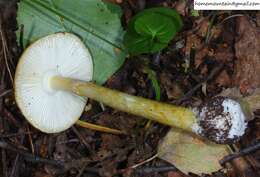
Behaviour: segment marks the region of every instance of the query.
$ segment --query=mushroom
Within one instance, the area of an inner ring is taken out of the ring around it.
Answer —
[[[90,53],[77,36],[69,33],[59,33],[47,36],[35,42],[24,51],[19,61],[15,75],[15,99],[20,109],[26,118],[33,126],[46,133],[56,133],[67,129],[72,126],[75,122],[81,126],[95,130],[117,134],[122,134],[123,132],[118,130],[96,125],[78,120],[78,119],[84,110],[87,99],[68,92],[54,90],[50,84],[50,79],[54,76],[58,76],[68,77],[84,81],[91,81],[93,76],[93,65]]]
[[[149,119],[160,123],[192,132],[207,138],[217,143],[223,143],[232,142],[236,140],[244,134],[246,127],[246,118],[243,109],[237,101],[224,97],[216,97],[196,108],[187,108],[159,102],[131,95],[97,85],[91,82],[93,74],[93,65],[90,53],[78,37],[69,33],[57,33],[42,38],[35,42],[26,49],[20,58],[15,77],[15,97],[18,105],[28,121],[35,127],[44,132],[51,133],[64,131],[75,123],[80,116],[84,108],[87,98],[101,102],[115,109]]]

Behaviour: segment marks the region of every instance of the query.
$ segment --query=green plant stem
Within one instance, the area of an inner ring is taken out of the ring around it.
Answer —
[[[87,97],[94,100],[101,102],[109,106],[118,110],[122,111],[139,116],[173,127],[177,127],[183,129],[187,131],[192,132],[192,128],[196,120],[196,116],[191,109],[172,105],[158,102],[143,98],[126,94],[125,93],[99,86],[90,82],[84,82],[77,80],[70,79],[57,76],[55,76],[50,79],[51,88],[59,90],[63,90],[72,92],[80,96]]]

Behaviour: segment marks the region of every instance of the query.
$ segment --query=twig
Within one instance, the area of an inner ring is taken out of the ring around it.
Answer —
[[[134,165],[124,169],[120,170],[119,169],[119,173],[124,173],[129,171],[130,170],[136,169],[138,167],[143,165],[144,164],[149,162],[158,157],[158,154],[156,154],[154,155],[148,159],[146,159],[146,160]]]
[[[85,121],[77,120],[75,124],[82,127],[87,128],[91,130],[99,131],[101,132],[113,134],[120,135],[126,135],[127,133],[123,131],[107,127],[100,125],[95,124],[86,122]]]
[[[23,156],[25,160],[35,163],[42,163],[52,165],[57,167],[62,168],[64,167],[64,163],[59,161],[54,160],[45,158],[42,158],[38,156],[32,154],[16,147],[4,141],[0,141],[0,148],[12,151],[17,153]]]
[[[16,133],[4,134],[0,134],[0,138],[8,138],[20,136],[24,136],[26,134],[34,134],[30,132],[19,132],[21,133]]]
[[[3,52],[5,64],[10,78],[12,82],[13,85],[13,77],[11,69],[8,62],[9,51],[7,45],[5,36],[2,30],[2,22],[0,19],[0,35],[2,43]]]
[[[91,154],[93,155],[94,153],[92,151],[90,146],[86,141],[82,134],[77,130],[75,126],[72,126],[72,129],[73,131],[80,141],[80,144],[81,142],[84,146],[85,144],[85,146],[88,150],[90,153]]]
[[[244,149],[240,151],[229,155],[224,157],[224,158],[219,161],[219,163],[223,166],[225,163],[230,161],[241,156],[244,156],[249,154],[255,151],[260,150],[260,142],[257,143],[257,144]]]
[[[11,172],[10,177],[13,177],[15,174],[17,170],[17,166],[19,159],[20,155],[18,153],[15,158]]]
[[[29,142],[31,147],[31,150],[32,154],[35,154],[34,146],[32,138],[30,133],[26,134],[28,135]],[[28,124],[27,124],[26,128],[29,133],[30,131]]]
[[[81,177],[81,176],[89,163],[90,162],[85,162],[85,163],[79,171],[79,172],[76,177]]]
[[[10,90],[6,90],[1,93],[0,94],[0,98],[12,92],[12,89],[8,89]]]
[[[133,169],[134,169],[144,164],[149,162],[158,157],[158,154],[156,154],[151,157],[147,159],[146,160],[134,165],[128,168]]]
[[[3,108],[2,114],[4,115],[2,116],[8,119],[12,122],[13,126],[14,124],[15,126],[20,128],[21,126],[21,124],[19,123],[11,112],[5,108]]]
[[[174,101],[175,104],[179,104],[184,101],[190,98],[203,84],[204,83],[205,83],[212,79],[215,75],[221,71],[224,65],[222,64],[220,64],[220,65],[214,68],[208,76],[208,77],[204,79],[195,86],[183,96],[183,97],[176,101]]]
[[[17,168],[20,157],[20,154],[17,154],[15,159],[13,165],[10,175],[10,177],[12,177],[16,175],[19,176],[17,173],[18,166]],[[23,144],[24,143],[25,135],[26,134],[22,134],[21,138],[20,139],[20,143]],[[23,128],[21,128],[17,131],[21,133],[23,133],[20,131],[23,131]]]
[[[171,171],[177,171],[177,168],[174,166],[162,166],[158,167],[146,167],[140,168],[135,170],[136,172],[141,174],[150,173],[166,172]]]
[[[2,163],[3,177],[7,177],[7,171],[6,158],[6,153],[4,149],[2,149],[1,153],[2,159]]]
[[[221,25],[222,24],[228,20],[235,17],[241,17],[246,15],[240,14],[235,14],[230,16],[229,16],[224,19],[218,24],[216,25]]]
[[[85,166],[92,162],[89,158],[85,157],[82,158],[73,160],[72,160],[68,162],[64,163],[64,167],[63,169],[59,169],[57,172],[57,174],[63,174],[69,170],[73,168],[78,169],[82,168],[82,166]]]

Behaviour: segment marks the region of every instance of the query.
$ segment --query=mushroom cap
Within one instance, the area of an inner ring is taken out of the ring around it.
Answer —
[[[15,75],[15,99],[21,111],[27,120],[36,128],[47,133],[56,133],[66,130],[74,124],[83,112],[87,99],[65,91],[55,90],[50,87],[50,78],[53,76],[61,76],[86,81],[91,81],[93,76],[93,66],[91,54],[78,37],[70,33],[55,33],[42,38],[30,45],[24,52],[20,58]]]
[[[220,96],[218,96],[201,105],[197,111],[198,122],[198,126],[196,128],[196,132],[209,139],[217,143],[233,143],[237,141],[240,137],[244,135],[247,125],[246,121],[246,117],[240,103],[232,99]]]

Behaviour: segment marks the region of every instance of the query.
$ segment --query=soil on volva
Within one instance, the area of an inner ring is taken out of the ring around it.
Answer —
[[[75,126],[62,133],[52,134],[45,134],[32,127],[25,119],[19,110],[15,102],[13,88],[13,79],[17,62],[22,51],[16,41],[15,31],[17,30],[16,15],[17,5],[15,0],[0,0],[0,152],[0,176],[7,177],[94,177],[102,176],[107,177],[113,176],[132,177],[177,177],[186,176],[179,171],[171,164],[157,158],[141,165],[137,165],[155,155],[159,143],[170,128],[154,122],[150,123],[144,119],[112,109],[107,106],[103,106],[93,100],[89,100],[92,109],[84,113],[80,119],[97,124],[119,129],[129,133],[126,135],[116,135],[97,132]],[[166,6],[176,8],[182,16],[184,21],[184,26],[182,30],[170,44],[167,48],[153,55],[143,55],[127,59],[121,69],[110,78],[104,86],[147,98],[155,99],[155,91],[144,67],[154,70],[161,89],[161,101],[172,104],[187,106],[197,105],[229,88],[236,87],[245,95],[249,94],[254,89],[260,87],[260,51],[260,13],[256,11],[205,11],[198,16],[192,16],[197,13],[192,11],[192,1],[149,0],[129,0],[119,1],[111,0],[115,3],[119,3],[123,10],[122,24],[126,25],[130,18],[136,13],[145,8],[157,6]],[[260,152],[256,151],[244,156],[237,158],[226,163],[222,170],[213,174],[203,176],[229,177],[246,176],[251,177],[260,176]],[[246,134],[235,146],[240,149],[252,146],[260,140],[260,123],[259,114],[256,110],[253,120],[249,122]],[[189,176],[198,176],[193,173]]]

